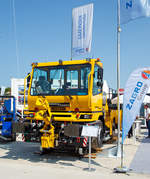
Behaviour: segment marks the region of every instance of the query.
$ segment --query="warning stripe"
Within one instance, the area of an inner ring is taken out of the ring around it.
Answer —
[[[25,141],[25,138],[23,133],[22,135],[22,141],[26,142]]]
[[[86,147],[87,145],[88,137],[84,137],[83,142],[83,147]]]

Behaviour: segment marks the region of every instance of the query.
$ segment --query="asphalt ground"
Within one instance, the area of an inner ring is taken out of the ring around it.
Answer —
[[[138,148],[138,149],[131,163],[130,168],[134,171],[132,172],[139,173],[150,174],[150,138],[145,138],[141,140],[140,145]]]
[[[142,132],[142,135],[138,137],[136,141],[131,138],[125,140],[124,149],[124,166],[133,170],[125,174],[120,174],[114,173],[114,168],[119,167],[120,165],[120,158],[113,157],[111,158],[106,155],[99,155],[101,152],[106,154],[108,150],[115,146],[116,146],[116,142],[111,142],[106,144],[102,147],[102,151],[100,151],[96,154],[96,158],[91,159],[91,168],[95,168],[95,171],[91,172],[84,170],[89,167],[89,162],[88,158],[80,158],[70,153],[65,152],[55,153],[49,153],[45,155],[39,155],[39,150],[40,144],[38,143],[17,142],[13,142],[2,144],[0,144],[0,178],[15,179],[39,179],[43,178],[64,179],[70,178],[75,179],[77,178],[88,179],[92,177],[95,179],[105,178],[106,179],[114,179],[118,178],[125,179],[129,178],[136,179],[150,179],[150,174],[146,171],[150,169],[144,170],[140,164],[147,165],[149,165],[149,156],[145,159],[143,158],[147,156],[149,141],[146,139],[144,139],[146,134]],[[142,145],[145,145],[143,149]],[[142,148],[142,153],[140,152]],[[146,149],[143,151],[145,147]]]

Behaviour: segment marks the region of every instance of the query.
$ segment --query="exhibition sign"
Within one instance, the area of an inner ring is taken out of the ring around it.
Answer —
[[[124,140],[134,121],[140,110],[140,108],[146,94],[147,93],[150,86],[150,67],[146,68],[141,68],[136,70],[132,72],[128,80],[127,81],[125,88],[123,100],[123,113],[122,130],[122,144]]]

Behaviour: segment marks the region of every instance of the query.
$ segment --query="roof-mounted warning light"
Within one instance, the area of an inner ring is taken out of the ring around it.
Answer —
[[[33,66],[37,66],[38,64],[38,62],[34,62],[30,65]]]
[[[100,62],[101,61],[100,58],[97,58],[97,62]]]
[[[91,58],[86,58],[86,61],[90,62],[91,60]]]
[[[63,64],[63,60],[59,59],[58,63],[59,61],[59,65],[62,65]]]

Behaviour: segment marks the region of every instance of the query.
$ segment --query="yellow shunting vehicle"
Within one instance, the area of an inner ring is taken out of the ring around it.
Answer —
[[[54,148],[58,148],[62,149],[67,147],[68,148],[74,149],[77,151],[83,152],[87,150],[88,142],[88,138],[81,136],[82,129],[84,125],[91,125],[99,127],[97,138],[93,137],[92,140],[92,147],[95,148],[101,147],[104,139],[107,135],[112,136],[113,134],[114,126],[117,116],[116,110],[112,110],[107,103],[106,97],[103,93],[103,67],[102,62],[98,59],[86,59],[82,60],[63,61],[61,59],[57,62],[35,63],[32,64],[32,72],[27,76],[28,96],[27,105],[29,106],[24,110],[24,114],[28,120],[32,121],[36,121],[38,123],[42,122],[42,126],[40,130],[41,134],[41,148],[43,152],[45,149]],[[112,114],[115,114],[115,117],[111,117]]]

